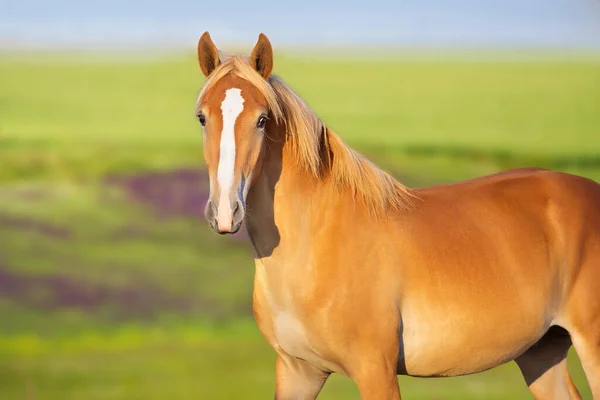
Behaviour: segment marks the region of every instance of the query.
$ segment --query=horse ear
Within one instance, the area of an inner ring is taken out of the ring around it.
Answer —
[[[220,65],[220,61],[218,52],[217,48],[212,40],[207,30],[200,38],[198,42],[197,47],[198,59],[200,68],[205,76],[208,77],[214,70],[214,69]]]
[[[259,34],[258,40],[255,46],[252,51],[250,58],[251,64],[262,77],[266,79],[270,76],[273,69],[273,50],[270,42],[268,38],[262,33]]]

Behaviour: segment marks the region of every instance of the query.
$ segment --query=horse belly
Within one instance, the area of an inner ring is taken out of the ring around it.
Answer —
[[[549,327],[549,323],[536,314],[511,318],[502,312],[474,315],[441,313],[433,316],[429,311],[427,315],[413,315],[409,313],[403,313],[403,327],[400,337],[399,373],[414,376],[459,376],[483,371],[513,360],[534,344]]]

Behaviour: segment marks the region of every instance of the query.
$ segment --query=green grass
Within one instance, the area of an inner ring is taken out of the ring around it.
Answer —
[[[552,166],[551,159],[563,157],[559,169],[600,169],[597,155],[600,150],[600,61],[588,58],[538,61],[421,61],[412,58],[358,62],[282,56],[277,59],[275,71],[292,85],[330,126],[350,144],[384,162],[390,168],[407,166],[401,159],[415,160],[431,154],[453,160],[473,157],[472,153],[497,165],[498,160],[516,158],[513,167],[536,159]],[[169,167],[175,165],[197,165],[202,160],[200,130],[193,114],[193,104],[203,81],[194,57],[133,61],[37,59],[0,58],[0,155],[4,162],[0,180],[43,177],[75,178],[102,174],[106,171]]]
[[[13,337],[0,340],[0,379],[4,374],[3,398],[76,399],[131,399],[196,398],[227,399],[235,398],[256,399],[272,398],[274,387],[274,354],[251,323],[243,323],[227,330],[193,326],[166,329],[130,327],[101,335],[91,332],[84,335],[50,340],[32,336]],[[403,397],[411,399],[510,399],[531,397],[515,363],[511,363],[480,374],[455,378],[420,379],[408,377],[399,377]],[[353,382],[345,377],[334,375],[328,380],[320,399],[359,399],[358,392]],[[591,398],[580,366],[572,353],[569,361],[573,377],[585,398]]]
[[[201,133],[192,106],[203,80],[192,55],[134,59],[83,58],[59,54],[24,58],[6,54],[0,62],[0,272],[28,285],[16,294],[0,294],[0,399],[35,399],[272,398],[274,382],[274,354],[258,333],[250,312],[253,267],[248,245],[214,235],[203,222],[182,217],[156,218],[149,208],[133,202],[118,190],[109,189],[99,180],[110,173],[168,169],[202,165]],[[479,59],[414,56],[363,61],[295,55],[277,57],[275,68],[343,139],[412,186],[459,180],[511,167],[536,165],[550,167],[600,179],[600,63],[597,58],[548,57],[522,61],[500,57]],[[481,374],[465,377],[428,380],[400,377],[405,399],[528,399],[528,391],[514,363]],[[359,398],[355,387],[348,379],[336,376],[325,387],[323,399]],[[85,291],[109,295],[89,304],[61,300],[61,295],[82,296]],[[575,355],[571,354],[571,370],[586,399],[591,397]],[[43,196],[23,196],[19,192],[40,191]],[[48,234],[50,228],[69,233],[65,236]]]

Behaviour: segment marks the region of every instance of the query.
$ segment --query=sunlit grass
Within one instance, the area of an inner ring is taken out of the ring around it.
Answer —
[[[283,55],[276,60],[276,72],[291,84],[319,115],[350,144],[376,157],[385,148],[388,163],[394,164],[394,157],[412,157],[413,153],[434,152],[456,160],[461,149],[496,152],[547,157],[560,156],[573,158],[597,155],[600,150],[600,63],[597,59],[526,61],[463,61],[438,59],[434,62],[416,58],[364,61],[290,57]],[[200,165],[202,161],[200,129],[193,113],[193,104],[203,81],[194,57],[190,56],[141,61],[123,60],[68,61],[0,58],[0,153],[4,162],[0,179],[32,178],[48,176],[72,178],[98,175],[113,170],[133,170],[143,168],[161,168],[177,165]],[[596,169],[600,161],[594,160],[585,168]]]
[[[256,399],[273,398],[275,352],[264,341],[253,324],[248,322],[232,326],[226,330],[195,325],[164,328],[131,326],[103,334],[92,331],[79,335],[51,339],[24,335],[0,339],[0,370],[6,370],[2,393],[9,396],[20,396],[25,390],[33,391],[45,399],[85,398],[89,399],[124,398],[133,399],[194,398],[228,399],[235,398]],[[528,390],[515,364],[509,364],[480,374],[456,378],[421,379],[406,377],[399,378],[404,397],[415,399],[510,399],[530,397]],[[334,375],[326,385],[320,399],[360,399],[354,382],[345,377]],[[573,376],[585,398],[591,398],[576,358],[571,354],[570,362]]]

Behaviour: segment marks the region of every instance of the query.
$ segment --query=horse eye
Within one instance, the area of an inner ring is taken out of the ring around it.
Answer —
[[[267,119],[265,116],[262,116],[258,119],[257,126],[259,129],[263,129],[265,127]]]
[[[205,118],[203,114],[199,114],[201,115],[198,115],[198,119],[201,125],[204,126],[206,122]]]

